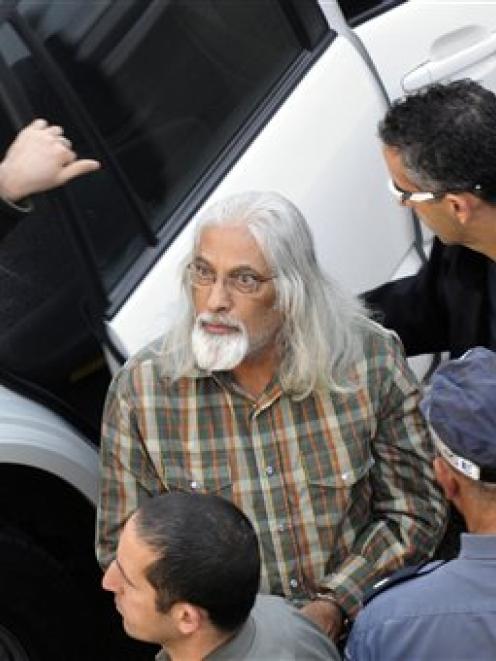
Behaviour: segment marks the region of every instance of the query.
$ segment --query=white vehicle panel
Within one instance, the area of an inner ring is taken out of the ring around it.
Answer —
[[[462,2],[452,0],[410,0],[357,27],[355,31],[359,36],[375,64],[391,99],[403,96],[406,87],[411,92],[421,85],[439,81],[471,77],[496,92],[496,1],[466,0]]]
[[[320,260],[329,273],[357,292],[389,280],[413,242],[409,213],[394,202],[386,188],[386,172],[376,134],[376,125],[386,108],[384,100],[371,74],[354,48],[344,37],[339,36],[309,72],[206,203],[239,191],[251,189],[275,190],[287,196],[299,206],[311,224]],[[191,224],[169,248],[110,323],[110,331],[130,355],[155,336],[164,332],[176,315],[178,286],[177,266],[181,262],[191,238]]]
[[[455,0],[409,0],[409,1],[381,14],[357,27],[355,31],[371,57],[390,98],[394,99],[416,90],[426,84],[470,77],[496,92],[496,1],[466,0],[462,3]],[[408,258],[393,277],[397,277],[400,272],[404,275],[416,272],[412,265],[417,260]],[[433,233],[422,224],[421,228],[424,241],[432,241]]]
[[[97,501],[98,477],[99,469],[97,448],[93,446],[80,434],[61,418],[44,407],[1,386],[0,387],[0,409],[2,413],[0,420],[0,464],[17,464],[34,467],[59,477],[80,491],[94,505]]]

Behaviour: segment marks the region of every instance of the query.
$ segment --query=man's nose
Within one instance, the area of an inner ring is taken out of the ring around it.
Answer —
[[[232,305],[232,297],[228,287],[227,281],[223,278],[218,276],[215,282],[211,285],[208,297],[207,303],[209,311],[214,312],[225,311],[231,309]]]
[[[109,566],[105,572],[102,579],[102,588],[108,591],[116,592],[118,588],[118,574],[115,561],[113,561]]]

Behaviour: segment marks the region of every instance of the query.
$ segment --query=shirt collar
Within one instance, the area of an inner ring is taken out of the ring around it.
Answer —
[[[461,558],[472,559],[496,559],[496,534],[480,534],[462,533],[461,538],[461,548],[459,556]]]
[[[205,661],[209,660],[222,661],[232,661],[232,659],[246,659],[250,658],[250,654],[255,636],[256,630],[255,622],[250,614],[247,620],[234,636],[222,645],[211,652],[205,659]]]
[[[207,374],[223,388],[248,400],[252,403],[253,407],[258,411],[262,410],[268,407],[282,395],[283,391],[277,375],[274,375],[263,392],[256,398],[245,391],[233,378],[231,372],[217,372]]]
[[[249,658],[253,643],[256,631],[255,622],[250,614],[247,620],[234,636],[219,647],[213,650],[205,659],[205,661],[209,660],[214,661],[232,661],[232,659],[245,659]],[[155,661],[169,661],[170,657],[164,648],[155,656]]]

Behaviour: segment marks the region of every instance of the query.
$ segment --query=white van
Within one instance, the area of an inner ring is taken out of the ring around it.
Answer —
[[[300,207],[312,226],[320,258],[330,273],[359,293],[419,266],[423,237],[410,214],[390,198],[375,128],[390,99],[434,80],[471,76],[496,89],[496,3],[448,0],[167,0],[0,0],[0,153],[8,145],[16,130],[38,115],[62,125],[80,155],[100,158],[104,168],[57,191],[34,198],[35,211],[16,225],[0,244],[0,657],[18,661],[124,659],[126,652],[111,636],[100,597],[98,569],[93,556],[94,507],[97,499],[99,420],[111,372],[126,356],[166,329],[176,313],[177,267],[190,238],[196,213],[216,198],[246,189],[271,189],[286,195]]]

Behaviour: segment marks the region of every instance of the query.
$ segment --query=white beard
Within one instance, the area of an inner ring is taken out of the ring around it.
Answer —
[[[245,326],[239,321],[230,319],[222,315],[203,313],[197,316],[192,333],[192,347],[196,362],[200,368],[211,372],[232,370],[244,360],[249,350],[249,339]],[[218,335],[207,332],[203,327],[203,323],[220,324],[236,328],[237,332],[225,335]]]

